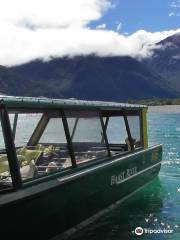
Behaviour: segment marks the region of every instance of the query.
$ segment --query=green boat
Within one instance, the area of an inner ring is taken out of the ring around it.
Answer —
[[[162,145],[148,147],[147,126],[147,106],[120,103],[92,101],[85,101],[57,99],[21,97],[2,97],[0,101],[1,138],[0,144],[0,233],[7,237],[11,235],[25,239],[29,236],[41,239],[47,239],[81,225],[99,214],[117,202],[122,202],[156,177],[160,169],[162,157]]]

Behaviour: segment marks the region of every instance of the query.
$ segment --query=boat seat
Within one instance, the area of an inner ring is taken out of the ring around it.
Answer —
[[[34,178],[32,177],[37,176],[38,172],[37,167],[36,168],[34,160],[31,160],[29,164],[20,168],[20,171],[22,179]]]
[[[41,155],[43,153],[40,151],[35,150],[35,151],[24,148],[21,148],[17,150],[17,156],[20,166],[20,171],[22,179],[24,179],[31,178],[35,176],[37,172],[37,167],[36,169],[35,163]],[[1,154],[0,157],[0,175],[3,177],[9,177],[10,173],[9,172],[9,165],[7,157],[7,154]]]
[[[126,138],[125,141],[127,145],[127,150],[130,151],[131,151],[131,147],[130,142],[128,138]],[[132,138],[133,143],[135,146],[136,139]]]
[[[9,165],[7,157],[7,154],[1,154],[0,157],[0,174],[5,172],[9,171]],[[24,156],[20,155],[17,155],[17,157],[20,163],[21,163],[21,161],[25,160]]]
[[[33,159],[35,163],[35,165],[37,161],[43,153],[41,150],[34,150],[28,149],[25,147],[17,149],[17,156],[20,156],[17,158],[21,161],[20,162],[21,167],[28,165],[29,165],[29,164]]]
[[[103,158],[108,156],[107,150],[102,150],[96,151],[98,150],[94,151],[90,150],[86,152],[75,152],[76,159],[78,164],[86,162],[97,159]]]
[[[1,154],[0,157],[0,174],[5,172],[9,170],[9,164],[7,158],[7,154]]]
[[[63,168],[71,167],[72,166],[71,159],[69,158],[67,158],[65,162],[64,162],[62,166],[63,166]]]
[[[57,165],[54,161],[53,161],[49,163],[46,169],[47,174],[48,173],[56,171],[59,169]]]
[[[20,166],[20,171],[22,175],[23,178],[28,178],[28,176],[32,175],[32,171],[33,165],[36,165],[38,161],[41,157],[43,155],[47,156],[48,155],[54,155],[58,152],[60,152],[60,147],[52,146],[54,145],[44,146],[40,144],[39,144],[34,148],[36,149],[30,149],[27,147],[23,147],[19,148],[16,150],[17,156]],[[0,154],[0,174],[5,173],[7,173],[9,176],[9,165],[7,157],[7,154]],[[36,172],[36,169],[33,170]]]
[[[49,146],[45,146],[41,144],[38,144],[35,146],[35,150],[44,151],[42,152],[46,155],[54,154],[58,152],[60,152],[61,148],[53,145],[51,143]]]

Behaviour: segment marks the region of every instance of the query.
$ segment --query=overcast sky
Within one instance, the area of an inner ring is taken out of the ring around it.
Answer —
[[[48,60],[52,57],[59,57],[67,55],[71,56],[83,54],[90,54],[94,53],[100,56],[115,55],[121,56],[126,55],[138,58],[150,56],[152,52],[153,44],[175,33],[180,32],[180,0],[152,0],[150,1],[144,0],[53,0],[0,0],[0,28],[1,32],[0,41],[0,65],[15,65],[27,62],[37,58]]]

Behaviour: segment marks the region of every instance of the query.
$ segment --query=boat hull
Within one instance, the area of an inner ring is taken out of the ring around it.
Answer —
[[[52,184],[46,182],[46,188],[43,190],[44,183],[40,183],[28,188],[23,189],[20,193],[7,193],[2,202],[0,195],[0,204],[1,218],[0,222],[1,226],[0,232],[7,235],[13,233],[13,235],[17,234],[19,238],[25,234],[43,238],[41,239],[47,239],[68,229],[76,225],[117,201],[124,198],[156,177],[160,169],[162,156],[162,146],[156,146],[146,150],[142,150],[122,157],[117,156],[111,161],[101,163],[88,168],[84,167],[76,172],[62,177],[57,177]],[[16,194],[20,194],[18,196],[14,197]]]

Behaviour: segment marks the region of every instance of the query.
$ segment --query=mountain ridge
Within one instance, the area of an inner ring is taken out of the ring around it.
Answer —
[[[154,53],[152,57],[143,61],[149,68],[149,69],[155,73],[160,75],[164,80],[164,83],[169,84],[174,91],[176,91],[180,92],[180,33],[171,36],[167,38],[156,44],[159,48],[154,50]]]
[[[115,100],[117,101],[138,98],[139,99],[145,98],[165,97],[173,97],[176,95],[168,90],[163,88],[162,84],[158,84],[163,81],[160,77],[151,73],[147,67],[142,63],[130,57],[98,57],[92,55],[88,56],[79,56],[72,58],[57,58],[47,62],[43,62],[39,60],[33,61],[33,62],[16,67],[10,68],[11,73],[15,73],[20,76],[26,79],[31,78],[36,84],[40,83],[50,87],[51,91],[47,92],[39,92],[41,93],[34,92],[35,95],[39,94],[51,97],[77,98],[91,100]]]

